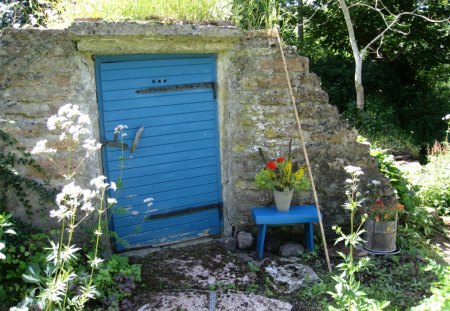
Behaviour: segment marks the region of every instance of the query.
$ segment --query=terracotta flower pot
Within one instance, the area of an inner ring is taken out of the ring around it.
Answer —
[[[283,212],[288,212],[292,199],[294,190],[288,191],[282,191],[284,192],[274,190],[274,194],[275,204],[278,211]]]

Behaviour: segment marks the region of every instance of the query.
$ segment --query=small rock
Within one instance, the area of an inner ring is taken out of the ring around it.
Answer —
[[[224,238],[218,239],[219,243],[223,246],[225,250],[233,252],[234,251],[236,251],[237,247],[237,242],[235,238],[229,237],[228,238]]]
[[[300,287],[309,285],[310,283],[315,282],[320,280],[319,278],[312,268],[306,265],[300,264],[298,257],[293,259],[281,259],[279,263],[273,262],[265,268],[267,274],[270,275],[273,281],[272,286],[275,290],[281,293],[290,293],[299,289]]]
[[[248,249],[252,247],[253,243],[253,237],[251,233],[249,232],[244,231],[240,231],[237,236],[237,240],[238,248],[241,249]]]
[[[252,294],[240,293],[226,292],[224,293],[220,293],[218,299],[217,304],[216,311],[227,311],[231,310],[248,311],[292,311],[292,305],[286,302],[271,298],[268,298],[260,295]]]
[[[297,243],[288,243],[281,245],[279,249],[279,255],[283,257],[288,257],[297,256],[303,253],[304,252],[304,248],[301,244]]]
[[[280,239],[276,236],[274,235],[270,235],[266,240],[264,246],[264,250],[267,252],[273,253],[277,253],[281,243]]]

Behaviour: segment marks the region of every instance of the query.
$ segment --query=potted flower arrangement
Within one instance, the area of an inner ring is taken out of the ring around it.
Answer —
[[[287,212],[289,209],[294,190],[299,191],[308,190],[310,186],[308,178],[306,177],[304,168],[298,168],[298,165],[292,161],[289,153],[288,158],[280,156],[274,160],[269,160],[264,167],[255,175],[255,180],[258,187],[264,189],[272,190],[274,194],[275,202],[278,211]]]
[[[398,214],[404,211],[404,206],[395,201],[390,202],[384,201],[377,193],[368,205],[367,212],[367,219],[365,225],[365,238],[366,242],[365,247],[369,251],[381,253],[390,253],[396,251],[396,238]],[[373,181],[370,183],[375,187],[379,186],[381,182]]]

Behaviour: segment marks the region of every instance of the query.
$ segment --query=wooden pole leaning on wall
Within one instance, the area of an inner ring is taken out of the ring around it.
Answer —
[[[310,164],[303,133],[295,98],[293,92],[286,61],[282,44],[278,28],[278,25],[275,30],[281,54],[288,87],[290,93],[292,105],[293,105],[295,115],[302,148],[309,175],[312,190],[317,211],[324,249],[326,259],[329,272],[331,273],[332,271],[331,265],[329,257],[327,245],[323,224],[321,217],[319,202]]]

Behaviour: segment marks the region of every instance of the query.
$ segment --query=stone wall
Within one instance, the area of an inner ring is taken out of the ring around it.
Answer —
[[[236,229],[251,225],[250,212],[251,207],[268,205],[272,200],[271,193],[258,190],[253,182],[255,173],[263,164],[258,154],[258,148],[262,148],[269,157],[287,154],[288,143],[292,138],[295,157],[304,163],[280,54],[276,39],[270,32],[241,32],[234,28],[224,27],[181,25],[162,25],[131,23],[78,23],[65,30],[9,29],[4,31],[0,38],[0,109],[1,127],[19,140],[30,151],[38,140],[52,138],[46,130],[46,119],[66,103],[76,104],[91,116],[93,136],[98,137],[98,114],[93,56],[102,54],[169,53],[217,53],[218,93],[224,208],[224,235],[231,235]],[[318,193],[327,229],[335,222],[345,222],[345,215],[341,206],[344,201],[343,182],[346,178],[343,167],[350,164],[363,167],[365,180],[377,179],[383,180],[376,168],[376,163],[369,155],[369,146],[355,142],[357,133],[350,129],[334,107],[328,104],[328,95],[321,89],[319,77],[309,71],[308,59],[298,56],[294,49],[286,48],[289,68]],[[98,153],[82,170],[82,184],[101,173],[101,157]],[[48,210],[37,207],[33,219],[25,219],[41,227],[48,227]],[[55,187],[63,182],[46,162],[41,162]],[[295,203],[312,203],[312,195],[308,193],[296,194]],[[19,216],[27,217],[21,208],[15,205],[10,208]],[[32,171],[24,173],[39,180],[45,178]]]

